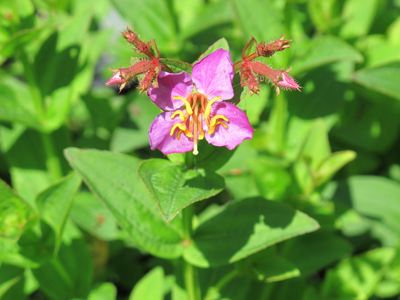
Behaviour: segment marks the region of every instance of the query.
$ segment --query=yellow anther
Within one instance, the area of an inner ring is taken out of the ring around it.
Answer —
[[[228,129],[228,125],[222,121],[218,121],[216,125],[220,124],[226,129]]]
[[[181,130],[182,130],[182,126],[184,126],[184,124],[180,123],[176,123],[178,124],[175,124],[172,128],[170,132],[170,136],[173,136],[175,129],[178,128]],[[186,129],[185,126],[183,130]]]
[[[179,115],[180,119],[184,122],[185,120],[183,111],[177,110],[179,111],[174,112],[171,117],[171,119],[174,119],[176,115]]]
[[[210,122],[209,131],[208,129],[208,133],[210,136],[214,132],[217,125],[221,125],[226,129],[228,129],[228,125],[224,122],[228,122],[229,121],[225,116],[221,115],[216,115],[218,116],[214,116]],[[218,120],[218,119],[222,119],[223,120]]]
[[[180,136],[182,132],[182,130],[179,130],[177,134],[177,140],[181,139],[180,138]]]
[[[205,133],[202,127],[202,121],[203,117],[202,114],[200,114],[198,120],[199,131],[199,135],[198,139],[200,140],[204,139],[205,135]]]
[[[226,122],[229,122],[229,120],[223,115],[217,115],[212,118],[210,123],[210,127],[215,127],[216,123],[217,125],[217,121],[218,119],[222,119]]]
[[[198,139],[201,140],[203,140],[205,136],[205,134],[203,130],[202,130],[199,135]]]
[[[192,133],[188,131],[185,125],[186,124],[180,123],[176,123],[172,128],[170,132],[170,136],[173,136],[174,133],[176,128],[180,129],[179,130],[177,134],[177,139],[179,140],[181,132],[184,132],[187,137],[193,137]]]
[[[193,111],[190,104],[187,100],[187,99],[184,98],[180,96],[175,96],[174,95],[173,100],[179,100],[183,101],[186,107],[186,111],[187,111],[189,115],[193,114]]]
[[[210,101],[209,101],[206,107],[204,114],[205,116],[209,116],[211,109],[211,105],[216,101],[222,98],[220,97],[219,96],[214,98]]]

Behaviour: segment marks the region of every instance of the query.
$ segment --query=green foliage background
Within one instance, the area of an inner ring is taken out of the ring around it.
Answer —
[[[197,267],[202,299],[313,300],[400,299],[400,1],[396,0],[189,0],[0,0],[0,222],[0,299],[75,299],[188,300],[182,276],[186,262]],[[200,144],[200,154],[190,171],[184,167],[185,156],[178,154],[165,157],[158,151],[151,151],[148,142],[149,125],[160,111],[145,95],[139,95],[134,85],[120,93],[103,85],[112,74],[107,68],[127,67],[135,54],[119,33],[127,27],[134,28],[147,41],[155,38],[162,57],[194,62],[211,45],[223,37],[228,42],[233,62],[239,60],[243,48],[252,35],[260,41],[270,42],[284,34],[292,40],[291,47],[268,60],[271,66],[282,69],[294,66],[290,73],[302,87],[302,92],[283,92],[277,97],[273,88],[263,84],[260,96],[246,96],[238,105],[245,110],[255,130],[254,138],[232,151]],[[186,244],[185,220],[180,212],[187,204],[198,202],[185,209],[195,209],[193,243]]]

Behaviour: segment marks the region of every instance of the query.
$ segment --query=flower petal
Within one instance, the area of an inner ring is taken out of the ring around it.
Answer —
[[[216,97],[221,97],[220,101],[232,99],[234,95],[232,81],[234,74],[233,67],[229,51],[219,49],[204,58],[199,62],[194,65],[192,72],[192,78],[198,92],[207,96],[209,100],[211,100]]]
[[[188,138],[183,132],[180,135],[180,140],[177,139],[177,135],[178,129],[176,129],[172,137],[170,134],[170,131],[175,124],[183,122],[178,116],[173,119],[171,119],[172,112],[164,112],[159,115],[155,119],[150,126],[149,134],[149,138],[150,144],[152,150],[158,149],[165,155],[172,153],[182,153],[193,150],[193,140]]]
[[[234,105],[230,103],[224,102],[219,102],[212,105],[211,109],[210,118],[217,115],[222,115],[226,117],[229,121],[227,122],[228,128],[226,129],[221,125],[216,125],[215,131],[211,135],[207,134],[208,130],[207,126],[203,122],[203,128],[206,132],[205,137],[208,142],[216,146],[226,146],[230,151],[240,144],[245,140],[252,139],[254,131],[250,124],[247,116],[244,112]]]
[[[158,76],[158,88],[153,87],[149,87],[148,94],[152,101],[161,109],[171,111],[179,108],[183,106],[184,102],[180,100],[173,100],[173,96],[180,96],[186,99],[193,91],[193,84],[191,78],[189,74],[185,72],[177,73],[169,73],[161,71]]]

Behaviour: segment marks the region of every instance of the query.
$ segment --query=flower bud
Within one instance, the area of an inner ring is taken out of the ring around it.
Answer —
[[[281,87],[295,89],[300,90],[300,87],[293,78],[288,75],[285,71],[282,71],[281,78],[276,84]]]
[[[124,79],[120,77],[121,73],[119,70],[117,72],[113,74],[113,75],[110,79],[106,84],[107,85],[117,85],[122,84],[126,81]]]

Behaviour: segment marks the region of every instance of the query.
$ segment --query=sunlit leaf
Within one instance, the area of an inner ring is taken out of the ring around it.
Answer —
[[[170,221],[185,207],[193,203],[213,196],[222,191],[224,187],[224,181],[222,177],[214,172],[203,169],[191,169],[187,170],[184,166],[175,164],[167,160],[159,159],[153,159],[142,162],[138,168],[138,173],[148,189],[156,201],[162,215],[166,221]]]
[[[186,260],[195,265],[202,267],[216,266],[231,263],[241,259],[253,253],[284,240],[299,235],[316,230],[320,227],[315,220],[300,212],[284,204],[273,201],[269,201],[262,198],[249,198],[229,204],[225,210],[209,219],[197,227],[193,234],[193,242],[185,251],[184,256]]]

